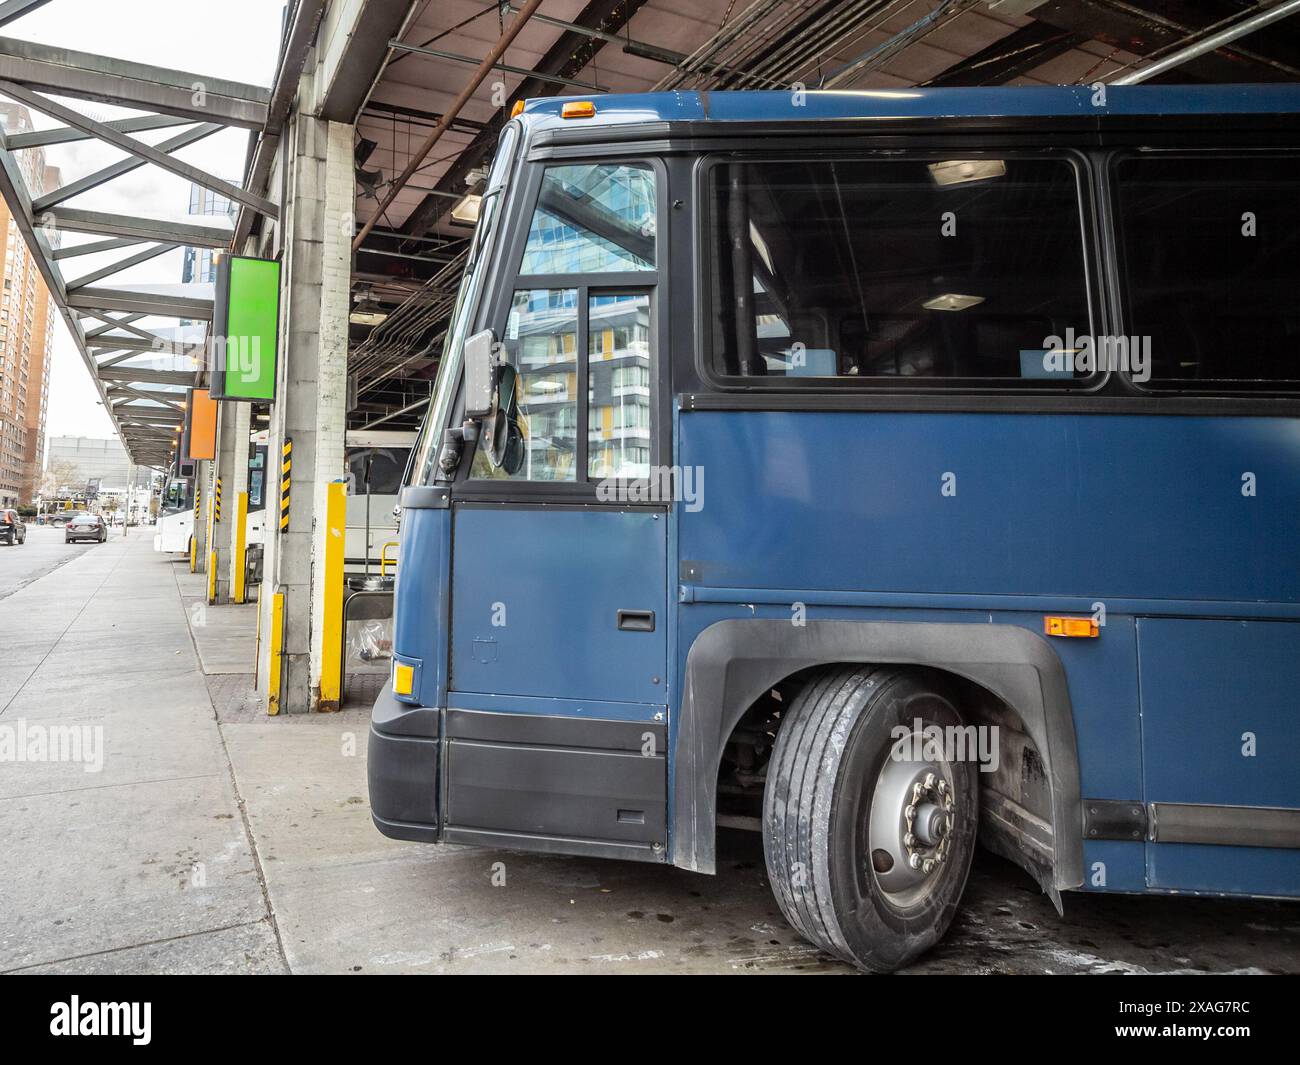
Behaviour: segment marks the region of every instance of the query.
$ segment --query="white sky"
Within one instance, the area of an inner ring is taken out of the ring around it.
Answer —
[[[215,3],[168,0],[55,0],[0,29],[0,35],[268,87],[274,75],[284,0],[219,0]],[[112,424],[102,407],[88,371],[62,319],[55,324],[46,435],[114,436]],[[161,218],[186,218],[190,183],[148,164],[67,202],[67,206]],[[229,181],[241,179],[248,134],[244,130],[224,130],[173,154]],[[64,184],[126,157],[124,153],[93,140],[46,148],[47,163],[59,167]],[[180,283],[183,252],[175,250],[104,281],[108,283]],[[64,274],[69,280],[141,249],[136,247],[105,254],[61,260]],[[101,121],[133,114],[123,109],[79,101],[59,101]],[[189,128],[174,127],[135,136],[155,144]],[[145,328],[174,324],[175,320],[145,319],[135,323]],[[50,128],[58,123],[33,113],[37,128]],[[69,233],[66,245],[98,239]]]

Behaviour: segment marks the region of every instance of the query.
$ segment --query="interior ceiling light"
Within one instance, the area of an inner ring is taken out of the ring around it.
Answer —
[[[351,313],[349,317],[350,323],[359,325],[376,326],[384,322],[388,316],[385,312],[362,311],[358,310]]]
[[[923,308],[930,310],[945,311],[959,311],[964,310],[984,302],[984,297],[963,294],[947,293],[929,299],[922,304]]]
[[[458,222],[471,225],[476,224],[479,218],[482,196],[475,193],[469,193],[462,197],[453,207],[451,211],[451,217]]]
[[[975,160],[951,160],[927,164],[936,185],[945,186],[991,179],[1005,176],[1006,172],[1005,160],[1000,159],[979,159]]]

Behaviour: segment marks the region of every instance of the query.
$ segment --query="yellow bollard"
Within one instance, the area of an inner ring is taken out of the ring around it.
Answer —
[[[340,481],[327,485],[327,502],[323,578],[325,582],[324,593],[324,614],[321,627],[321,665],[319,711],[333,711],[339,709],[342,673],[342,640],[346,514],[346,485]]]
[[[235,546],[233,554],[234,571],[232,583],[233,599],[234,603],[244,603],[246,599],[246,532],[248,497],[248,492],[241,492],[237,494],[236,513]]]
[[[278,715],[280,708],[283,644],[284,614],[284,592],[275,592],[272,598],[270,627],[269,668],[267,695],[267,712],[269,716]]]

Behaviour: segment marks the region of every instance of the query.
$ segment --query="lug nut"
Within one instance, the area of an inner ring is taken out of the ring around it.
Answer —
[[[922,861],[919,855],[913,854],[909,860],[909,866],[914,870],[921,869]]]

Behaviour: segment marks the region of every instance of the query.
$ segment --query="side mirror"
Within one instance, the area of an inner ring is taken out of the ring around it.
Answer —
[[[444,429],[438,464],[442,479],[452,478],[460,462],[464,444],[477,442],[482,420],[493,413],[496,403],[496,367],[494,363],[495,336],[490,328],[468,337],[462,347],[462,363],[465,387],[464,419],[461,427]]]
[[[462,351],[465,386],[465,400],[464,415],[467,420],[485,417],[493,411],[495,395],[494,351],[495,339],[492,330],[484,330],[465,339]]]

